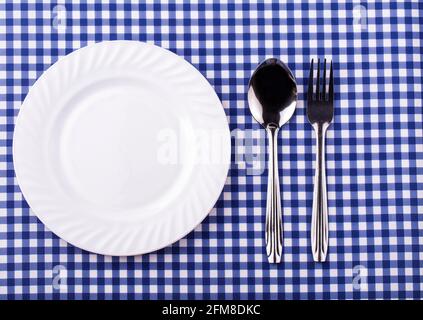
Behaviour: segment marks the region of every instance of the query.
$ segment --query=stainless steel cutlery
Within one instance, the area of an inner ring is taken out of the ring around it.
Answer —
[[[325,164],[325,139],[326,131],[333,119],[333,102],[334,94],[332,61],[330,64],[330,69],[328,90],[326,90],[326,72],[327,66],[326,59],[324,59],[323,70],[322,85],[320,85],[320,59],[317,60],[317,72],[315,90],[313,88],[314,71],[313,60],[311,62],[308,85],[307,100],[307,113],[308,119],[315,131],[316,135],[316,162],[312,211],[311,239],[313,258],[315,262],[325,262],[328,249],[328,212]]]
[[[248,99],[250,110],[255,120],[263,126],[267,132],[268,142],[268,182],[266,212],[266,225],[265,229],[266,249],[269,263],[277,263],[281,262],[283,237],[282,228],[282,212],[279,180],[278,165],[277,138],[280,127],[286,123],[291,117],[295,111],[297,96],[297,88],[295,79],[292,73],[287,66],[281,60],[274,58],[266,60],[258,66],[250,79],[248,93]]]
[[[268,140],[268,180],[265,235],[266,243],[266,252],[270,263],[277,263],[281,262],[283,238],[281,195],[279,183],[277,141],[277,137],[280,127],[288,121],[295,111],[297,96],[297,88],[295,78],[287,66],[280,59],[272,58],[266,60],[257,67],[250,80],[248,91],[248,101],[250,110],[255,120],[266,129]],[[332,62],[330,62],[329,83],[326,89],[326,75],[327,63],[324,59],[322,80],[320,77],[320,59],[317,61],[317,75],[314,82],[314,61],[311,62],[307,96],[307,113],[308,119],[315,131],[317,150],[312,212],[311,239],[313,258],[317,262],[325,262],[328,249],[328,213],[325,166],[325,134],[333,118],[333,109],[334,91]]]

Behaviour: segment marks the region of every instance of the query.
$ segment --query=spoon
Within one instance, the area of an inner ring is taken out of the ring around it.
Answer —
[[[286,64],[276,58],[270,58],[261,63],[254,72],[249,82],[248,97],[248,101],[250,110],[254,119],[264,127],[267,133],[268,141],[268,183],[267,194],[265,235],[267,256],[270,263],[280,263],[282,254],[282,214],[278,167],[277,137],[279,130],[292,116],[295,110],[297,97],[297,88],[295,79],[292,73]]]

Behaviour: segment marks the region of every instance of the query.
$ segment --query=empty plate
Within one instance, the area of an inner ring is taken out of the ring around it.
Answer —
[[[131,255],[147,253],[164,247],[178,240],[194,229],[207,215],[220,195],[226,179],[230,160],[230,135],[226,117],[222,105],[213,89],[204,77],[188,62],[167,50],[150,44],[132,41],[107,41],[84,47],[62,58],[48,69],[35,83],[25,99],[18,116],[14,132],[13,155],[17,179],[25,199],[39,219],[53,232],[71,244],[92,252],[110,255]]]

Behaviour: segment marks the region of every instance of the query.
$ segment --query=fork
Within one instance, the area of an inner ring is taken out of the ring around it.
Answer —
[[[315,131],[317,144],[316,167],[315,171],[312,213],[311,239],[313,258],[315,262],[325,262],[328,249],[328,213],[325,164],[325,137],[327,129],[332,121],[333,117],[333,100],[334,96],[332,60],[330,63],[329,87],[327,93],[326,88],[326,59],[324,59],[322,86],[320,88],[320,59],[318,59],[317,66],[316,89],[314,93],[313,89],[313,58],[311,62],[308,84],[307,103],[307,113],[308,119]]]

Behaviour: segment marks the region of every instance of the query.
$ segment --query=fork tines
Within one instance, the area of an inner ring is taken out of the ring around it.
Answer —
[[[327,78],[326,74],[327,70],[327,59],[324,59],[323,68],[323,76],[320,80],[320,59],[318,59],[317,64],[317,72],[315,90],[314,89],[313,81],[314,77],[314,59],[312,59],[311,62],[309,78],[308,85],[307,101],[308,103],[307,112],[310,123],[321,122],[329,122],[332,120],[333,112],[334,87],[333,80],[333,74],[332,61],[330,61],[329,82],[328,90],[327,92],[326,84]],[[320,84],[322,80],[322,85]]]
[[[328,95],[327,96],[326,85],[327,58],[324,59],[323,68],[323,76],[322,80],[323,84],[320,87],[320,57],[317,63],[317,68],[316,87],[315,96],[313,93],[313,79],[314,63],[314,59],[311,60],[311,64],[310,68],[308,88],[308,100],[327,101],[333,101],[333,72],[332,61],[330,61],[329,87]]]

